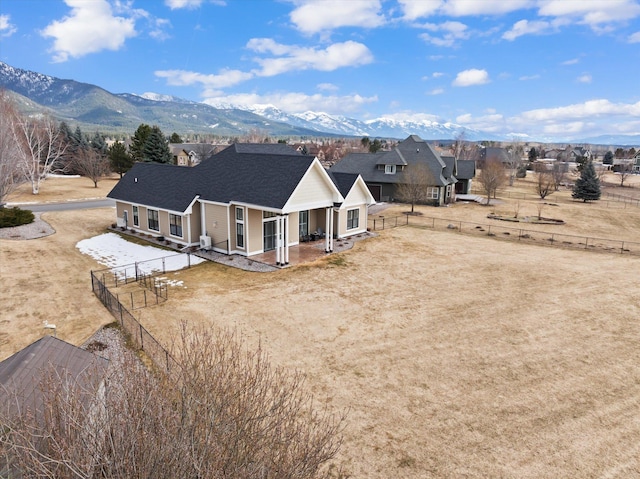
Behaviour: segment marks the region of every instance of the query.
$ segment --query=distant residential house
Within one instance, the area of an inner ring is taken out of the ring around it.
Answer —
[[[634,162],[633,161],[633,166],[632,168],[633,172],[638,173],[640,174],[640,152],[639,150],[633,158]]]
[[[180,166],[189,166],[190,161],[189,154],[182,146],[175,146],[175,144],[170,144],[169,147],[173,157],[173,164]]]
[[[184,246],[196,246],[224,253],[250,256],[276,249],[276,263],[288,264],[288,248],[297,244],[310,232],[321,232],[325,240],[325,251],[332,251],[334,238],[342,238],[365,231],[368,206],[374,202],[363,181],[353,180],[349,191],[341,190],[316,158],[295,151],[284,144],[234,144],[191,168],[149,163],[137,163],[118,183],[107,196],[116,200],[117,223],[125,227],[156,236],[162,236]]]
[[[209,157],[221,149],[219,146],[208,143],[170,143],[169,146],[173,156],[173,164],[180,166],[194,166],[198,164],[203,160]]]
[[[403,180],[403,172],[412,165],[422,164],[427,166],[431,174],[432,184],[428,186],[428,195],[432,204],[437,205],[442,205],[453,201],[457,180],[458,165],[454,157],[445,155],[443,158],[433,147],[416,135],[411,135],[389,151],[380,151],[376,153],[352,153],[347,155],[329,169],[332,174],[344,173],[361,175],[363,179],[376,201],[395,201],[398,186]],[[464,169],[466,175],[476,170],[465,165]],[[461,189],[470,188],[470,178],[466,178],[466,186],[462,184]]]
[[[484,147],[477,150],[476,158],[475,159],[478,163],[480,165],[488,161],[498,161],[504,164],[509,164],[512,162],[512,158],[510,154],[504,148],[496,147]]]

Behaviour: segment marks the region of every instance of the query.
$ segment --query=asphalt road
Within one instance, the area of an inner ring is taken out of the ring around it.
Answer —
[[[61,211],[107,207],[115,207],[115,201],[111,199],[97,199],[95,200],[90,200],[72,201],[56,203],[32,204],[29,203],[25,204],[12,204],[8,206],[17,206],[23,209],[27,209],[33,212],[38,212]]]

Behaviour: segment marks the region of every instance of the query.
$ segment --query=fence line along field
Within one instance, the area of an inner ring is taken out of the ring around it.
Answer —
[[[337,460],[348,477],[387,478],[465,477],[634,477],[640,475],[640,290],[638,257],[545,247],[411,227],[382,230],[378,237],[357,243],[351,251],[325,257],[316,262],[271,273],[252,273],[206,262],[174,275],[187,287],[170,289],[167,302],[141,310],[141,324],[158,339],[169,346],[180,320],[211,327],[238,327],[253,345],[259,341],[279,366],[301,369],[317,398],[335,409],[350,408],[344,444]],[[43,334],[39,328],[45,316],[58,324],[58,336],[79,344],[95,328],[113,319],[91,292],[88,270],[101,268],[75,248],[76,241],[100,233],[113,221],[113,209],[43,214],[56,230],[56,235],[32,241],[1,241],[3,315],[0,360]],[[598,231],[597,236],[636,238],[640,227],[640,209],[607,209],[596,204],[562,204],[547,215],[565,220],[567,234]],[[461,220],[485,219],[491,207],[469,204],[442,208],[421,208],[425,215],[455,215]],[[505,199],[500,208],[511,208]]]

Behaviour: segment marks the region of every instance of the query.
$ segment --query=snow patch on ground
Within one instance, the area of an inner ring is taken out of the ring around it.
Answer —
[[[186,268],[189,264],[196,265],[206,260],[193,255],[189,259],[186,253],[174,253],[152,246],[144,246],[130,242],[115,233],[107,233],[79,241],[76,245],[80,252],[90,256],[106,267],[113,268],[138,263],[139,270],[145,273],[161,272],[164,264],[164,271],[175,271]]]

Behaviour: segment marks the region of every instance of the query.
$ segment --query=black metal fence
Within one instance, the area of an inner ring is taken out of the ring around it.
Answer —
[[[606,192],[603,192],[600,200],[596,204],[609,208],[625,209],[631,207],[640,207],[640,199],[633,198]],[[498,199],[503,198],[532,201],[541,201],[540,195],[530,193],[525,193],[513,191],[499,191],[498,195]],[[582,202],[578,200],[557,193],[553,193],[544,198],[544,202],[563,203],[571,203]],[[480,196],[486,197],[486,193],[477,187],[473,187],[471,193]]]
[[[640,242],[580,236],[510,227],[499,224],[488,224],[421,216],[403,215],[399,216],[380,218],[369,218],[368,227],[373,231],[402,226],[407,226],[460,233],[471,235],[479,235],[492,237],[498,239],[522,242],[533,244],[616,253],[621,254],[640,255]]]
[[[127,334],[133,346],[144,351],[157,367],[168,375],[175,377],[179,374],[180,367],[178,363],[169,353],[140,323],[129,309],[122,303],[120,298],[116,294],[112,293],[107,285],[103,280],[109,276],[104,274],[104,272],[95,272],[91,271],[92,290],[102,303],[111,313],[119,323],[121,327]]]

